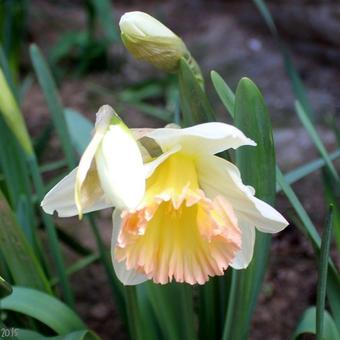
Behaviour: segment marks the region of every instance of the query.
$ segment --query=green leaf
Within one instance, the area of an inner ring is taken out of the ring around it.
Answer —
[[[2,310],[9,310],[21,313],[34,318],[38,320],[53,330],[60,335],[66,335],[71,332],[86,329],[86,326],[73,310],[57,299],[49,295],[33,289],[21,287],[13,287],[13,291],[12,294],[4,298],[0,301]]]
[[[305,233],[307,234],[313,243],[317,248],[320,248],[321,242],[319,235],[309,216],[291,187],[286,181],[282,173],[277,166],[277,180],[280,186],[298,215],[303,224]]]
[[[59,240],[64,243],[65,246],[69,248],[73,252],[83,256],[91,255],[92,254],[92,250],[88,247],[83,244],[75,237],[62,228],[59,228],[57,224],[57,232]]]
[[[16,86],[15,86],[11,71],[5,54],[1,45],[0,46],[0,64],[9,87],[17,102],[18,102],[18,98]]]
[[[231,116],[233,118],[234,118],[234,114],[235,96],[233,92],[220,75],[215,71],[211,71],[211,79],[213,83],[215,89],[220,99]]]
[[[1,191],[0,192],[0,248],[15,282],[18,285],[28,286],[34,288],[50,293],[52,293],[47,280],[39,264],[27,242],[21,229],[17,224],[15,217]]]
[[[9,199],[11,206],[16,210],[21,196],[22,195],[30,196],[31,192],[29,180],[29,173],[27,170],[27,165],[25,161],[25,154],[13,133],[6,124],[3,118],[0,115],[0,145],[1,149],[0,156],[0,163],[2,172],[4,176],[7,187],[7,191],[9,195]]]
[[[0,299],[11,294],[12,292],[12,288],[10,284],[0,276]]]
[[[288,199],[292,205],[295,211],[302,222],[303,230],[308,236],[311,241],[313,246],[319,254],[320,250],[321,242],[319,235],[314,225],[295,193],[290,186],[286,181],[279,168],[277,168],[277,180]],[[340,330],[340,279],[338,274],[330,259],[329,264],[329,268],[327,280],[327,294],[329,303],[334,317],[337,325],[339,325],[339,332]]]
[[[66,166],[67,164],[65,159],[61,159],[61,160],[56,161],[45,164],[40,166],[40,172],[43,173],[57,170]]]
[[[86,31],[68,31],[60,37],[56,42],[49,52],[49,59],[52,65],[57,65],[61,60],[69,55],[73,48],[83,48],[86,44],[88,40],[88,35]],[[65,72],[65,70],[62,71]]]
[[[35,242],[34,237],[33,231],[30,224],[30,220],[27,218],[30,214],[29,207],[31,203],[26,195],[21,195],[18,202],[16,212],[17,221],[24,233],[26,239],[30,245],[30,246],[34,247]]]
[[[137,290],[138,305],[142,311],[140,314],[141,318],[141,322],[140,326],[143,330],[143,339],[148,340],[159,340],[162,336],[158,320],[159,318],[158,313],[156,314],[154,313],[149,296],[145,288],[145,285],[141,284],[142,285],[138,285]],[[171,336],[170,331],[168,339],[171,340]]]
[[[150,116],[161,120],[167,123],[169,123],[173,122],[174,118],[174,117],[173,113],[165,109],[157,107],[154,107],[156,106],[141,102],[130,102],[129,101],[128,106],[133,107],[146,114]]]
[[[137,287],[139,294],[145,294],[151,305],[162,334],[161,339],[177,340],[181,339],[186,340],[192,340],[196,339],[192,298],[192,291],[191,287],[185,284],[181,284],[171,283],[164,286],[157,285],[151,282],[147,282]]]
[[[138,305],[137,290],[136,286],[126,286],[125,288],[125,292],[126,302],[128,313],[128,323],[130,335],[131,339],[140,340],[144,339],[143,338],[143,334],[141,326],[142,326],[141,310]]]
[[[32,200],[30,199],[32,194],[28,168],[26,161],[26,157],[31,157],[33,152],[31,140],[27,132],[26,126],[20,109],[18,105],[16,97],[12,94],[13,87],[7,87],[7,100],[5,97],[6,104],[1,108],[8,110],[9,118],[5,114],[0,116],[0,142],[1,146],[0,161],[2,170],[6,181],[7,191],[9,195],[9,201],[11,205],[16,212],[18,217],[25,221],[25,225],[30,234],[28,240],[33,248],[37,256],[41,259],[41,249],[37,235],[37,224],[34,217],[33,204]],[[8,69],[8,73],[4,73],[6,77],[3,81],[8,84],[13,83]],[[6,59],[2,55],[1,59],[1,64],[6,70],[8,67]],[[26,201],[25,210],[21,209],[23,201]],[[16,125],[15,129],[11,129],[11,124]],[[3,90],[6,86],[6,83],[4,87],[0,86]]]
[[[67,275],[69,276],[85,268],[89,265],[93,263],[99,259],[99,255],[95,254],[91,254],[80,259],[76,262],[75,262],[69,267],[66,270]],[[59,279],[57,278],[52,278],[50,281],[52,286],[56,285],[59,281]]]
[[[47,234],[50,248],[57,270],[59,276],[61,280],[61,283],[66,300],[70,306],[74,306],[74,299],[72,289],[67,277],[64,262],[63,256],[59,242],[55,224],[54,223],[52,216],[45,214],[41,208],[40,210],[41,215]],[[45,194],[45,190],[44,185],[36,158],[34,154],[30,157],[28,157],[27,161],[32,177],[37,196],[38,201],[41,202]]]
[[[326,229],[323,233],[321,244],[319,266],[318,280],[317,295],[316,318],[316,335],[317,340],[322,340],[324,332],[324,322],[325,302],[326,294],[327,276],[329,256],[330,247],[332,230],[333,218],[332,206],[330,206],[329,214]]]
[[[62,147],[69,166],[72,169],[75,165],[75,157],[72,149],[69,135],[64,115],[63,107],[60,98],[58,94],[56,85],[54,81],[50,70],[46,61],[37,46],[33,44],[30,48],[30,53],[33,65],[43,92],[56,129],[59,136]]]
[[[328,168],[332,175],[338,183],[340,186],[340,182],[339,177],[335,168],[329,156],[327,151],[324,146],[312,122],[299,101],[296,101],[295,104],[296,111],[301,121],[311,138],[314,143],[320,154],[323,158]]]
[[[199,335],[199,339],[205,340],[206,339],[220,339],[223,331],[223,325],[225,318],[225,312],[227,308],[227,298],[228,286],[229,272],[227,271],[223,277],[218,277],[216,276],[209,279],[204,285],[199,287]]]
[[[5,53],[8,57],[11,70],[15,76],[18,76],[20,56],[21,48],[23,44],[26,31],[26,25],[27,5],[28,1],[0,1],[0,40],[3,45]]]
[[[16,100],[11,90],[4,73],[1,67],[0,69],[0,89],[1,87],[0,96],[0,111],[7,125],[11,130],[16,137],[19,142],[21,146],[27,154],[32,154],[33,150],[31,142],[26,126],[23,116]]]
[[[180,102],[180,106],[182,111],[183,117],[183,122],[185,126],[196,124],[208,121],[215,121],[215,114],[213,109],[201,85],[197,79],[194,75],[187,61],[183,57],[180,61],[180,66],[178,74],[179,84]]]
[[[108,0],[91,0],[95,9],[99,24],[101,25],[104,32],[110,43],[117,42],[119,36],[116,29],[114,22],[115,22],[112,12],[112,2]]]
[[[271,124],[264,100],[260,92],[254,83],[249,78],[242,78],[239,83],[236,91],[234,115],[235,125],[245,133],[245,135],[252,139],[257,143],[257,147],[245,146],[237,150],[236,155],[237,163],[242,175],[243,180],[246,184],[251,185],[255,188],[257,197],[271,204],[274,204],[275,194],[275,155]],[[269,256],[270,236],[256,231],[256,240],[253,259],[249,267],[245,270],[233,273],[239,277],[233,281],[238,283],[236,288],[231,287],[235,292],[233,308],[227,311],[227,321],[223,337],[224,340],[231,339],[243,339],[247,338],[251,319],[262,284]],[[256,167],[256,171],[252,170]]]
[[[327,170],[326,168],[324,172],[323,170],[323,180],[325,192],[328,203],[333,205],[334,207],[334,234],[337,247],[339,252],[340,252],[340,186],[338,186],[334,183],[334,179],[331,175]]]
[[[21,340],[98,340],[100,339],[96,334],[91,331],[87,330],[76,331],[68,334],[67,335],[57,336],[47,337],[40,334],[34,331],[25,329],[17,329],[17,335],[14,339]]]
[[[54,128],[53,124],[51,120],[49,120],[47,124],[40,133],[33,141],[34,150],[35,154],[38,159],[41,159],[44,153],[45,152],[46,152],[49,147],[49,142],[52,136],[53,131],[54,133]]]
[[[64,110],[66,121],[72,144],[78,154],[82,155],[91,140],[91,133],[94,128],[94,124],[80,113],[72,109],[66,109]]]
[[[314,160],[295,169],[285,174],[285,179],[288,184],[292,184],[312,173],[321,168],[325,166],[326,164],[325,160],[323,158],[319,158],[315,160]],[[332,161],[340,157],[340,149],[337,150],[329,154],[329,157]],[[281,191],[280,185],[277,182],[277,189],[276,187],[277,192]]]
[[[158,98],[163,96],[164,92],[164,84],[159,81],[155,79],[144,81],[128,87],[121,91],[118,95],[119,100],[127,103],[140,102],[147,99],[154,98]],[[95,91],[99,93],[106,93],[109,95],[111,94],[107,89],[95,86]]]
[[[272,204],[275,197],[275,153],[270,118],[264,100],[260,92],[254,83],[249,78],[242,78],[239,83],[236,93],[235,108],[235,124],[245,135],[253,140],[257,143],[257,147],[249,146],[244,146],[236,154],[237,163],[241,170],[242,177],[245,182],[250,185],[256,185],[256,195]],[[256,166],[257,171],[254,171],[253,166],[249,166],[250,163]]]
[[[300,339],[302,335],[308,333],[312,334],[316,334],[316,322],[315,324],[316,316],[316,307],[309,307],[304,313],[301,320],[298,325],[294,333],[293,338],[295,340]],[[325,329],[323,340],[336,340],[340,339],[340,334],[338,331],[334,321],[329,313],[325,310],[324,319],[324,331]]]

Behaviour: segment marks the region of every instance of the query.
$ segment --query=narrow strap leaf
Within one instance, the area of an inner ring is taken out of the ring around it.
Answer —
[[[326,161],[322,158],[319,158],[296,168],[285,174],[285,179],[288,184],[292,184],[296,182],[326,165]],[[337,150],[329,154],[329,157],[332,161],[340,157],[340,149]],[[281,191],[282,190],[279,184],[277,182],[277,189],[276,187],[277,192]]]
[[[321,243],[318,279],[317,295],[316,318],[316,340],[323,340],[324,328],[324,324],[325,302],[326,294],[327,276],[329,256],[330,247],[332,230],[333,218],[333,206],[330,206],[328,218],[325,231],[324,231]]]
[[[86,329],[86,327],[82,320],[66,305],[59,300],[49,295],[33,289],[22,287],[13,287],[13,293],[0,301],[2,310],[9,310],[17,312],[33,317],[52,329],[59,335],[66,335],[71,332]]]
[[[256,191],[256,196],[272,205],[275,198],[275,185],[276,181],[275,168],[275,156],[271,125],[268,113],[262,95],[254,83],[249,78],[242,78],[239,83],[236,92],[234,113],[235,125],[239,128],[250,138],[254,140],[257,144],[256,148],[246,146],[237,150],[236,155],[237,163],[242,175],[244,182],[254,187]],[[268,260],[270,241],[271,239],[269,235],[257,232],[254,252],[254,256],[251,263],[247,269],[234,274],[240,277],[233,279],[238,282],[234,295],[235,302],[231,303],[232,309],[227,311],[227,320],[224,332],[224,340],[230,339],[237,340],[241,340],[246,338],[249,330],[250,322],[262,284]],[[252,170],[256,167],[256,171]]]
[[[59,336],[52,336],[47,337],[40,334],[35,331],[24,329],[16,329],[17,333],[16,337],[14,338],[17,340],[98,340],[100,339],[96,334],[91,331],[87,330],[76,331],[65,335]]]
[[[180,104],[183,116],[183,124],[186,126],[200,123],[208,121],[215,121],[215,114],[213,109],[201,85],[195,77],[187,61],[183,57],[180,61],[180,66],[178,74],[179,84],[180,100]]]
[[[295,106],[298,115],[301,121],[312,140],[326,164],[326,165],[334,178],[338,183],[340,185],[339,175],[338,174],[329,156],[327,151],[324,146],[324,145],[321,140],[320,137],[312,123],[308,115],[304,109],[299,101],[296,101]]]
[[[11,294],[12,293],[12,289],[11,285],[7,282],[0,276],[0,299],[6,296]]]
[[[308,333],[312,334],[316,334],[316,322],[315,324],[316,316],[316,307],[309,307],[304,313],[293,335],[293,340],[300,339],[302,335]],[[340,339],[340,334],[338,331],[334,321],[328,312],[325,312],[324,319],[324,329],[325,331],[323,339],[328,340],[336,340]]]
[[[234,114],[235,96],[233,92],[227,84],[223,79],[216,71],[212,71],[211,74],[211,79],[215,89],[220,99],[232,118],[234,118]]]
[[[279,168],[277,168],[277,179],[283,191],[292,205],[295,211],[302,222],[303,231],[307,234],[311,241],[313,246],[319,254],[321,245],[321,240],[319,235],[314,225],[295,193],[290,186],[286,181]],[[340,280],[339,275],[336,270],[331,260],[329,260],[329,269],[327,277],[327,290],[328,300],[334,317],[337,325],[339,325],[339,332],[340,330]]]
[[[60,98],[57,91],[56,85],[46,61],[43,56],[40,50],[37,46],[33,44],[30,48],[30,52],[33,65],[46,100],[49,110],[52,115],[53,121],[58,133],[63,150],[68,163],[69,167],[73,168],[75,165],[75,157],[72,150],[68,130],[65,119],[64,115],[63,108]]]
[[[38,289],[51,294],[51,290],[47,280],[36,258],[26,240],[21,228],[18,225],[15,217],[1,191],[0,189],[0,250],[4,257],[16,284],[18,285],[22,285]]]

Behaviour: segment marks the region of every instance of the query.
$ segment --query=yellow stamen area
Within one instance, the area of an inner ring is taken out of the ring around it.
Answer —
[[[200,189],[194,159],[182,153],[176,153],[161,164],[147,181],[147,190],[141,207],[135,212],[124,211],[122,215],[123,221],[115,252],[118,261],[125,261],[127,269],[134,269],[146,275],[155,282],[164,284],[174,279],[178,282],[196,283],[203,284],[208,280],[209,276],[222,275],[240,247],[241,241],[240,231],[232,208],[223,197],[218,197],[213,200],[206,197]]]

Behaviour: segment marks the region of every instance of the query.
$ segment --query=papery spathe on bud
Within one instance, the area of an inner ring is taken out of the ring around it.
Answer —
[[[135,58],[149,62],[159,69],[169,72],[175,72],[178,68],[179,61],[182,57],[190,55],[184,43],[177,35],[156,19],[145,13],[137,11],[129,12],[123,15],[119,23],[121,31],[121,36],[124,44],[129,51]]]

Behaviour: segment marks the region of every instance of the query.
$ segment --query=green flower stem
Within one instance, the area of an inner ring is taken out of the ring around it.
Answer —
[[[181,284],[181,286],[179,290],[180,292],[180,301],[181,315],[184,319],[184,326],[183,331],[184,335],[184,339],[189,340],[196,340],[197,338],[195,328],[194,312],[193,301],[193,292],[192,287],[187,284]]]
[[[228,305],[226,313],[226,318],[225,323],[222,340],[226,340],[230,339],[230,336],[233,317],[232,312],[233,310],[234,312],[236,299],[238,280],[238,274],[237,270],[232,270],[231,284],[230,287],[228,301]]]
[[[140,314],[137,301],[137,296],[136,287],[134,286],[126,286],[125,288],[127,309],[128,311],[128,320],[129,326],[130,336],[132,340],[140,340],[142,339],[141,332],[139,325],[141,325]]]
[[[59,244],[55,226],[52,217],[46,214],[41,210],[41,214],[46,230],[51,250],[57,269],[66,302],[72,307],[74,307],[74,299],[70,284],[68,280],[64,263],[61,250]],[[45,193],[44,190],[44,186],[37,161],[37,160],[34,154],[31,154],[27,159],[28,163],[31,173],[34,185],[39,201],[43,199]]]
[[[112,291],[113,297],[116,303],[119,310],[119,313],[123,320],[126,324],[128,323],[124,300],[123,290],[123,286],[121,284],[116,278],[113,268],[111,260],[109,259],[107,251],[96,224],[95,219],[93,213],[87,215],[87,219],[90,225],[90,227],[95,238],[96,244],[99,251],[100,260],[104,267],[106,275]]]

